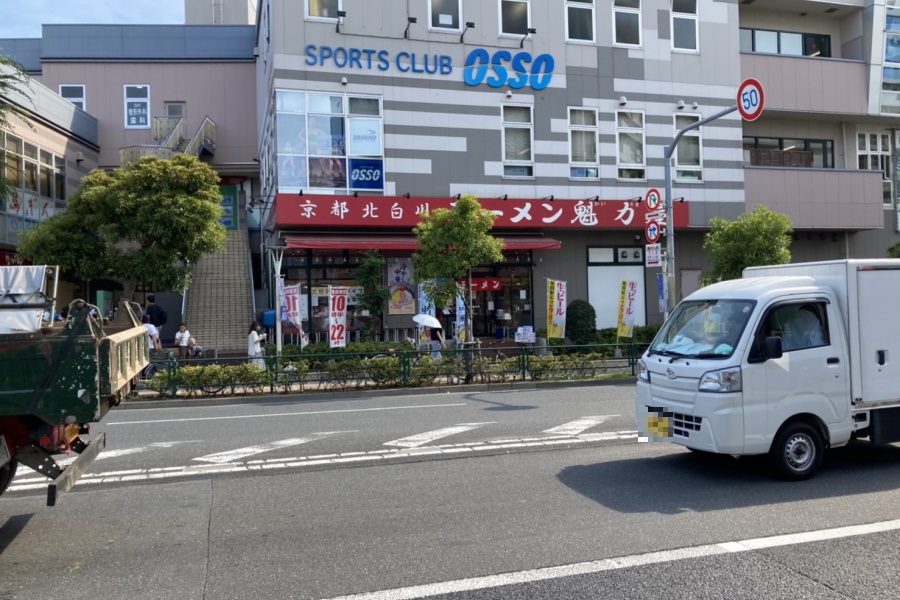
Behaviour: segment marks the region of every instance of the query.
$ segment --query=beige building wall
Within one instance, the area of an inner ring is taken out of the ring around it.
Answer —
[[[126,129],[124,89],[128,85],[150,85],[150,117],[165,116],[167,103],[183,103],[187,136],[194,136],[206,116],[216,123],[216,151],[211,163],[222,174],[243,172],[249,166],[257,167],[253,161],[257,156],[255,110],[254,63],[177,63],[171,62],[149,63],[60,63],[44,62],[41,83],[56,91],[60,84],[84,84],[86,111],[98,119],[98,136],[101,149],[98,166],[109,168],[119,166],[119,150],[124,147],[155,144],[151,129]]]
[[[255,0],[184,0],[185,25],[251,25],[255,23],[256,5]]]

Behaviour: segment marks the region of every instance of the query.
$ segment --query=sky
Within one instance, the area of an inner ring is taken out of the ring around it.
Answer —
[[[0,38],[40,38],[42,24],[184,24],[184,0],[0,0]]]

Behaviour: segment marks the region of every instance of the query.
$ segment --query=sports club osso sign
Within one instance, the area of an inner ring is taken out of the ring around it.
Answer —
[[[469,52],[465,60],[462,74],[463,80],[468,86],[476,86],[485,83],[492,88],[507,86],[513,89],[520,89],[527,86],[537,90],[546,89],[552,78],[555,60],[549,53],[535,56],[525,51],[512,52],[503,48],[492,51],[482,48],[476,48]],[[307,66],[333,67],[347,69],[388,71],[393,68],[402,73],[449,76],[456,71],[451,56],[401,51],[392,55],[388,50],[307,44],[304,51]]]

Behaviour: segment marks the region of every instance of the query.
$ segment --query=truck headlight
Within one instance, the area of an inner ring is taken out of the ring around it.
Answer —
[[[724,393],[725,392],[737,392],[742,390],[742,375],[740,367],[734,367],[725,369],[707,372],[700,378],[699,391]]]
[[[645,381],[649,383],[650,381],[650,374],[648,369],[646,365],[643,360],[638,360],[639,372],[639,379]]]

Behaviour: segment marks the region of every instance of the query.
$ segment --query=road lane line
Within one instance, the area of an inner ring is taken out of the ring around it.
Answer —
[[[601,424],[607,420],[619,415],[602,415],[600,416],[588,416],[544,431],[543,433],[555,435],[568,435],[575,436],[590,428]]]
[[[475,429],[487,424],[491,424],[496,422],[487,422],[483,423],[467,423],[454,426],[426,432],[384,443],[383,445],[387,446],[407,448],[413,448],[421,446],[438,439],[461,433]]]
[[[492,453],[501,450],[509,450],[527,448],[590,447],[598,442],[611,442],[625,440],[637,441],[637,431],[625,432],[611,432],[607,434],[592,434],[576,437],[511,440],[504,440],[411,448],[396,448],[338,454],[329,454],[264,460],[260,459],[237,463],[193,465],[111,471],[102,473],[88,472],[79,479],[75,486],[96,484],[177,478],[215,474],[230,474],[265,469],[300,468],[324,465],[339,467],[343,464],[369,461],[374,464],[406,459],[417,459],[424,456],[458,456],[460,447],[473,451],[465,455]],[[10,492],[45,489],[50,480],[43,476],[22,479],[18,474],[6,491]]]
[[[334,597],[326,600],[413,600],[447,594],[475,591],[581,575],[587,575],[641,566],[726,554],[872,534],[900,529],[900,519],[868,524],[729,542],[689,547],[559,566],[421,585]]]
[[[220,452],[191,459],[195,461],[219,464],[229,463],[250,456],[274,450],[296,446],[327,437],[335,433],[354,433],[350,431],[345,432],[332,432],[314,433],[307,437],[293,438]]]
[[[310,411],[286,413],[262,414],[188,418],[114,422],[106,421],[102,424],[108,426],[131,425],[185,422],[241,419],[266,418],[330,414],[385,411],[453,407],[466,406],[466,403],[450,403],[444,404],[386,407],[358,409],[350,409],[319,411]]]

